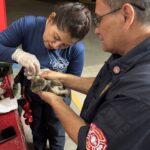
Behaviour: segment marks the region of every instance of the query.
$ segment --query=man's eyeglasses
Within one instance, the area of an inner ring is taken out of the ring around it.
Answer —
[[[96,16],[98,17],[93,18],[93,22],[97,28],[99,25],[100,25],[103,18],[104,17],[110,14],[114,13],[122,8],[117,8],[119,9],[114,9],[114,10],[105,14],[101,16]]]
[[[104,17],[110,14],[114,13],[122,8],[118,8],[113,10],[112,11],[101,16],[96,16],[98,17],[93,18],[93,22],[97,28],[99,25],[100,25],[103,18]],[[137,8],[142,11],[145,11],[145,8],[136,4],[132,3],[130,3],[131,5]]]
[[[145,8],[142,6],[136,5],[138,4],[130,3],[131,5],[137,8],[142,11],[145,11]]]

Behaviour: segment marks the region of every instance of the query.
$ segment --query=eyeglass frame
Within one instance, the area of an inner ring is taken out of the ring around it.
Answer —
[[[116,12],[121,9],[121,7],[116,9],[115,9],[110,12],[107,13],[101,16],[98,16],[92,19],[95,26],[98,27],[100,25],[103,18],[104,17],[108,15]],[[145,8],[136,4],[132,3],[130,3],[131,5],[137,8],[142,11],[145,11]]]
[[[116,12],[122,8],[118,8],[113,10],[112,11],[105,14],[101,16],[98,16],[92,19],[95,26],[98,27],[100,25],[103,18],[108,15]]]

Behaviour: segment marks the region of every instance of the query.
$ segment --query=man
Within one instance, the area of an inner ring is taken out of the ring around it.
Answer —
[[[78,150],[135,150],[149,150],[150,148],[149,144],[150,138],[150,3],[146,0],[96,0],[96,7],[95,12],[97,16],[94,20],[96,27],[95,32],[98,36],[102,44],[104,50],[112,54],[98,74],[95,80],[92,78],[76,77],[76,76],[53,72],[46,72],[40,75],[43,77],[50,79],[59,79],[65,86],[80,92],[87,94],[81,113],[81,117],[77,116],[62,100],[60,97],[48,92],[42,92],[38,93],[44,101],[45,101],[52,107],[68,134],[78,146]]]

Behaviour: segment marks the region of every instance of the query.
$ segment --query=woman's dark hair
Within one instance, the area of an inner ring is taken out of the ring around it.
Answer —
[[[54,11],[56,14],[55,19],[54,17],[53,23],[57,25],[58,29],[60,29],[62,31],[68,32],[72,38],[75,38],[79,40],[83,39],[85,35],[89,32],[91,24],[91,13],[89,9],[84,5],[81,3],[78,2],[74,3],[66,3],[62,5],[58,6],[57,7]]]

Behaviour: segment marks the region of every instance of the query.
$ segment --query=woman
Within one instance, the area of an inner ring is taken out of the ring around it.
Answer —
[[[40,69],[47,68],[55,71],[64,72],[80,76],[83,68],[84,58],[84,46],[81,41],[88,32],[90,28],[91,20],[91,14],[89,10],[83,4],[79,3],[66,3],[58,7],[51,13],[47,19],[41,16],[26,16],[19,19],[11,24],[7,29],[0,33],[0,60],[9,62],[13,63],[17,62],[27,69],[27,76],[33,75],[37,75],[40,71]],[[31,92],[30,87],[29,89],[30,81],[25,79],[24,83],[26,94],[30,97],[31,101],[31,106],[33,118],[33,123],[32,121],[31,126],[33,137],[34,148],[37,150],[44,150],[46,146],[47,139],[49,140],[50,150],[63,150],[65,142],[65,134],[64,130],[61,125],[51,107],[44,102],[40,100],[39,96]],[[64,100],[69,106],[70,102],[70,97],[64,97]],[[20,44],[23,48],[17,48]]]

